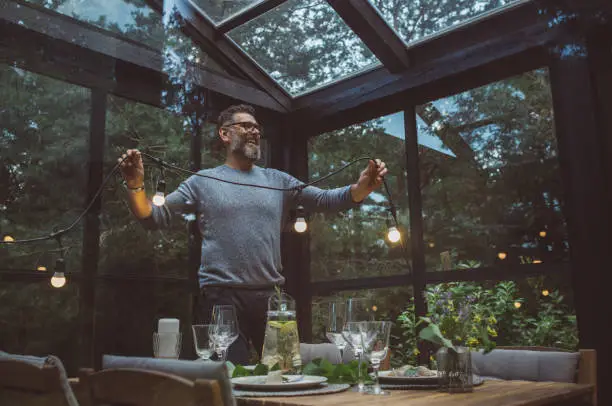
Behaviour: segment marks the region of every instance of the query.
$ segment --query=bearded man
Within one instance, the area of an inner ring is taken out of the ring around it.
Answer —
[[[195,203],[198,224],[202,237],[201,261],[199,269],[199,283],[202,297],[201,312],[208,319],[214,305],[234,305],[239,325],[239,337],[229,348],[227,359],[237,364],[246,364],[249,359],[249,339],[261,357],[266,318],[267,302],[276,285],[283,285],[285,280],[281,273],[281,234],[290,211],[298,202],[308,211],[339,211],[356,207],[374,190],[380,187],[387,172],[383,161],[370,161],[355,184],[327,191],[310,185],[299,191],[282,191],[236,185],[200,176],[194,175],[182,182],[178,188],[167,196],[163,206],[154,206],[147,197],[144,187],[144,170],[140,153],[132,148],[119,159],[121,171],[127,186],[129,204],[132,211],[145,227],[153,229],[167,226],[173,216],[174,208],[183,207],[190,202]],[[275,169],[260,167],[254,164],[260,157],[260,139],[262,130],[256,119],[254,108],[245,104],[228,107],[219,115],[217,133],[226,150],[225,164],[214,168],[202,170],[198,174],[222,179],[233,182],[287,189],[300,186],[304,184],[292,176]]]

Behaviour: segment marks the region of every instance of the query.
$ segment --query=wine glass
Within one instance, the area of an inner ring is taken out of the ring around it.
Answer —
[[[364,298],[349,298],[346,302],[346,310],[345,322],[355,322],[362,321],[373,320],[374,316],[374,312],[370,308],[370,299]]]
[[[214,305],[211,320],[211,324],[217,324],[222,323],[225,321],[232,321],[238,324],[235,307],[232,305]]]
[[[357,377],[358,383],[358,392],[364,392],[364,377],[362,376],[361,365],[364,343],[362,322],[345,322],[342,332],[342,336],[353,350],[355,357],[359,360],[358,365]]]
[[[341,355],[341,359],[343,359],[343,354],[347,344],[346,340],[342,337],[342,331],[344,327],[346,315],[346,305],[344,301],[333,301],[329,303],[329,318],[326,327],[326,338],[339,349]]]
[[[381,363],[386,357],[388,352],[390,332],[392,323],[388,321],[367,321],[360,324],[362,330],[363,352],[370,361],[375,375],[375,382],[371,389],[366,391],[366,393],[377,395],[386,395],[389,393],[382,390],[379,383],[378,371]]]
[[[227,351],[229,347],[238,337],[238,327],[236,321],[226,320],[222,320],[218,323],[211,325],[210,330],[211,339],[214,343],[215,351],[219,356],[221,361],[226,361],[227,357]]]
[[[198,356],[203,360],[209,360],[214,352],[215,345],[212,336],[213,330],[215,325],[211,324],[205,324],[201,325],[192,325],[192,330],[193,332],[195,349]]]
[[[349,323],[356,323],[373,319],[374,313],[370,308],[370,300],[366,298],[350,298],[346,301],[345,320],[345,326]],[[357,330],[353,332],[347,331],[346,334],[343,330],[343,335],[349,344],[353,349],[354,355],[358,360],[358,389],[360,392],[364,390],[364,380],[361,372],[362,358],[363,352],[362,345],[356,338]],[[352,336],[352,340],[347,339],[347,336]],[[353,329],[357,329],[357,325],[353,325]]]
[[[227,356],[227,350],[232,343],[238,338],[238,323],[236,315],[236,311],[233,305],[216,305],[213,307],[212,320],[212,325],[210,329],[211,338],[215,345],[215,350],[220,357],[222,361],[225,361]]]

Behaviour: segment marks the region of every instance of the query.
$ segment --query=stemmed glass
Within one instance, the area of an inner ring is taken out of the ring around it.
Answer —
[[[215,346],[215,351],[220,357],[222,361],[226,361],[227,355],[227,350],[232,343],[238,338],[238,324],[235,309],[233,305],[215,305],[213,309],[212,324],[209,331]]]
[[[388,321],[369,321],[359,324],[362,330],[363,350],[372,365],[375,375],[375,381],[371,390],[365,392],[376,395],[384,395],[389,394],[381,389],[379,382],[378,372],[381,363],[386,357],[388,352],[390,332],[392,323]]]
[[[344,350],[347,346],[347,342],[344,338],[342,334],[344,327],[346,316],[346,305],[344,301],[333,301],[329,303],[329,317],[326,328],[326,338],[339,349],[341,355],[341,359],[343,359]]]
[[[355,323],[368,320],[373,317],[373,312],[370,312],[369,304],[369,300],[365,298],[349,298],[346,303],[345,320],[344,326],[342,334],[344,338],[352,348],[355,356],[358,360],[358,391],[363,393],[364,387],[364,378],[361,371],[362,367],[363,344],[360,338],[361,330],[358,324]]]
[[[215,347],[212,335],[214,331],[214,324],[204,324],[202,325],[192,325],[192,330],[193,332],[195,349],[198,356],[203,360],[209,360],[214,352]]]

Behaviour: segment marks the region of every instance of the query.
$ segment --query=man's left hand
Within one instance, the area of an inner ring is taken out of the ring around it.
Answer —
[[[359,179],[356,184],[351,185],[351,194],[354,202],[361,202],[374,190],[380,187],[383,182],[383,178],[387,173],[388,171],[385,163],[378,159],[375,160],[370,160],[366,169],[361,172]]]

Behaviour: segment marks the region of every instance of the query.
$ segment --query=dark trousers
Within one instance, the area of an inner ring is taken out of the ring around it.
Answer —
[[[235,364],[247,365],[249,361],[249,340],[261,358],[265,328],[268,299],[274,292],[273,288],[257,290],[251,289],[212,287],[201,288],[200,323],[206,324],[210,322],[214,305],[234,305],[238,319],[239,337],[228,349],[227,359]]]

